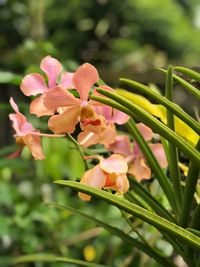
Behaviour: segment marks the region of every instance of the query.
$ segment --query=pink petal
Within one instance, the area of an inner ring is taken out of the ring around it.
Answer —
[[[150,128],[144,124],[143,123],[139,123],[138,122],[137,127],[142,135],[146,141],[148,141],[152,139],[153,133],[151,129],[152,128]]]
[[[166,168],[168,165],[168,164],[165,152],[162,144],[158,143],[156,144],[149,144],[150,147],[154,155],[157,159],[159,163],[162,168]]]
[[[30,150],[35,160],[43,160],[45,157],[42,150],[41,144],[41,140],[39,136],[33,136],[30,134],[23,137],[24,142],[26,145]]]
[[[33,95],[42,94],[49,89],[48,88],[46,85],[44,78],[40,74],[34,73],[33,74],[29,74],[25,76],[21,83],[20,88],[23,93],[27,96]]]
[[[93,108],[96,114],[104,116],[107,122],[110,122],[112,117],[112,108],[108,106],[95,106],[97,105],[93,106]]]
[[[128,168],[127,163],[124,157],[120,156],[122,155],[113,154],[108,158],[101,161],[100,162],[100,168],[107,173],[110,173],[123,174],[127,173]]]
[[[99,136],[96,134],[92,132],[82,131],[84,132],[81,132],[78,136],[78,141],[80,145],[84,147],[88,147],[95,144],[99,143]]]
[[[44,102],[43,104],[45,94],[43,95],[42,95],[31,102],[30,107],[30,112],[31,114],[35,114],[38,118],[39,117],[46,115],[53,115],[54,113],[54,109],[49,109],[44,106]]]
[[[110,147],[108,146],[110,145],[114,142],[117,135],[116,129],[114,125],[110,123],[110,124],[106,126],[107,127],[103,129],[101,133],[101,137],[100,142],[102,144],[106,147]]]
[[[21,113],[19,111],[19,109],[13,98],[11,97],[9,101],[11,106],[12,106],[13,110],[17,113]]]
[[[46,56],[41,62],[40,67],[46,74],[48,78],[48,85],[50,89],[56,85],[56,81],[58,76],[61,72],[62,70],[62,66],[58,60],[50,56]]]
[[[79,93],[81,101],[82,100],[83,100],[87,101],[89,93],[90,88],[99,80],[99,76],[97,71],[95,67],[88,63],[85,63],[78,68],[74,74],[73,79],[73,83],[75,87]]]
[[[105,184],[106,180],[106,177],[99,166],[100,165],[98,165],[93,168],[85,172],[82,178],[81,179],[80,183],[90,186],[95,188],[102,189]],[[89,201],[91,198],[92,197],[83,193],[80,193],[78,194],[81,199],[85,201]]]
[[[130,140],[129,142],[129,137],[125,135],[120,135],[122,136],[117,136],[114,143],[110,145],[108,149],[114,153],[116,154],[120,154],[126,157],[132,154]]]
[[[80,109],[76,107],[69,107],[62,113],[58,115],[55,115],[50,118],[48,122],[48,126],[53,132],[58,134],[63,133],[70,133],[74,132],[76,124],[77,124],[79,117]]]
[[[125,123],[129,120],[129,116],[126,114],[122,112],[115,109],[113,109],[113,112],[112,121],[120,125],[124,124]]]
[[[134,176],[137,181],[140,181],[144,179],[150,179],[151,177],[151,171],[150,169],[146,164],[143,158],[141,157],[137,157],[130,166],[128,172],[130,174]]]
[[[116,184],[116,191],[122,194],[126,193],[128,191],[129,187],[129,182],[126,175],[119,175],[118,177],[117,175]]]
[[[74,73],[67,72],[63,72],[61,76],[61,80],[59,84],[60,85],[62,86],[66,89],[73,88],[75,87],[72,80],[73,78]]]
[[[25,116],[21,113],[19,111],[17,104],[15,103],[13,98],[11,98],[10,101],[10,103],[14,110],[15,110],[16,114],[10,114],[9,117],[10,119],[13,123],[12,127],[13,127],[16,132],[17,135],[22,136],[35,130],[31,124],[27,122],[27,120]]]
[[[51,110],[55,110],[60,107],[76,106],[80,106],[80,100],[74,97],[73,94],[70,93],[65,90],[60,86],[56,86],[48,91],[45,95],[44,98],[44,104],[46,108]]]

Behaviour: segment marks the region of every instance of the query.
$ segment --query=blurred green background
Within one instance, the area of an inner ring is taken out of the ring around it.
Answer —
[[[10,160],[6,159],[6,154],[12,150],[14,142],[7,113],[11,112],[8,102],[11,95],[19,104],[21,110],[27,115],[34,125],[45,131],[46,127],[46,119],[38,121],[35,117],[28,115],[28,107],[29,99],[24,96],[19,89],[19,83],[22,76],[27,73],[40,71],[38,66],[42,58],[47,55],[51,55],[61,61],[66,70],[74,71],[76,67],[86,61],[93,64],[97,67],[102,78],[111,85],[117,86],[119,77],[128,77],[145,83],[149,82],[163,85],[163,77],[151,67],[166,67],[168,63],[176,65],[184,65],[198,68],[200,55],[200,5],[199,0],[126,0],[121,1],[111,0],[29,0],[25,1],[7,0],[0,0],[0,109],[1,113],[0,120],[1,127],[0,142],[0,266],[11,266],[5,263],[12,257],[28,253],[47,252],[79,259],[89,259],[88,255],[92,255],[95,261],[112,266],[160,266],[135,250],[125,245],[121,241],[98,228],[94,225],[76,215],[55,209],[44,203],[46,201],[57,201],[61,203],[70,204],[118,226],[119,228],[127,227],[119,212],[116,209],[94,200],[90,204],[81,202],[75,193],[51,184],[56,179],[79,179],[83,171],[83,164],[78,153],[67,140],[52,140],[44,139],[43,144],[47,159],[42,162],[36,162],[30,157],[30,153],[25,149],[21,158]],[[47,266],[58,267],[67,265],[62,263],[48,264],[36,263],[19,265],[40,267]],[[187,96],[182,91],[181,96],[183,104],[188,101]],[[167,253],[170,247],[160,244]],[[151,239],[153,230],[149,229],[150,234],[146,239]]]

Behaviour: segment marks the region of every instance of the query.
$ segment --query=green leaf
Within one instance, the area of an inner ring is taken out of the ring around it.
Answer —
[[[200,73],[197,72],[191,69],[183,67],[177,66],[173,68],[175,69],[175,70],[182,73],[186,75],[192,79],[197,80],[195,81],[200,82]]]
[[[116,196],[102,190],[87,186],[77,182],[62,180],[58,180],[54,183],[62,185],[67,186],[78,191],[88,194],[92,196],[95,196],[117,207],[122,210],[123,210],[132,215],[152,225],[162,232],[162,231],[168,234],[172,237],[180,240],[184,243],[195,249],[200,250],[200,238],[191,233],[183,228],[157,215],[138,206],[129,202],[129,201],[119,198]]]
[[[97,219],[93,216],[91,216],[69,206],[65,206],[55,203],[49,203],[54,206],[58,208],[70,210],[72,212],[80,215],[87,219],[91,220],[92,221],[96,224],[102,227],[109,232],[117,236],[127,244],[128,243],[134,247],[136,247],[140,250],[156,260],[165,266],[173,266],[175,265],[168,260],[167,257],[157,250],[129,236],[119,229],[108,224],[102,221]]]
[[[180,212],[182,200],[182,193],[180,173],[178,163],[178,151],[176,147],[171,143],[169,141],[168,147],[170,156],[168,159],[170,176],[172,180],[174,187],[176,203]],[[172,67],[170,66],[167,71],[166,78],[166,82],[165,91],[166,97],[168,100],[173,101],[173,78]],[[168,108],[167,110],[167,125],[170,129],[174,131],[175,129],[174,115],[173,114]],[[177,218],[179,214],[176,214]]]
[[[22,76],[14,74],[10,72],[8,72],[0,71],[0,83],[6,84],[10,84],[19,85],[21,83],[22,77]]]
[[[75,264],[79,266],[92,267],[105,267],[105,265],[98,264],[94,263],[90,263],[85,261],[69,258],[56,256],[51,254],[29,254],[31,255],[26,255],[14,258],[12,262],[12,264],[16,264],[30,262],[63,262],[68,263]]]
[[[152,99],[156,101],[157,101],[157,103],[161,104],[168,110],[169,110],[193,129],[195,131],[199,134],[200,134],[200,126],[198,122],[192,117],[185,112],[181,107],[171,101],[171,100],[164,97],[158,93],[154,91],[150,88],[142,84],[132,80],[122,78],[120,79],[120,83],[122,86],[125,85],[127,87],[133,88],[144,94],[148,96]],[[119,92],[120,94],[120,89]]]
[[[176,146],[198,165],[200,164],[200,153],[188,142],[186,143],[184,139],[165,125],[159,121],[146,111],[140,107],[123,97],[118,95],[118,94],[101,89],[96,89],[99,93],[109,97],[110,99],[102,97],[92,96],[91,99],[111,106],[126,113],[132,117],[135,118],[135,117],[140,121],[149,126],[154,132],[158,133]]]

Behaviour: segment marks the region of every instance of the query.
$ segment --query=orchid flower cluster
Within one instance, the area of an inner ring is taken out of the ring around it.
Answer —
[[[48,123],[48,127],[52,134],[48,134],[42,133],[31,125],[20,111],[13,98],[10,99],[10,104],[15,112],[9,115],[13,127],[15,131],[15,136],[16,143],[20,146],[18,155],[22,151],[23,147],[27,146],[36,160],[43,160],[45,156],[42,149],[41,141],[41,137],[63,137],[67,134],[73,134],[78,124],[80,131],[77,137],[77,141],[82,148],[87,148],[93,145],[100,144],[108,151],[108,155],[107,159],[100,155],[85,156],[85,160],[99,160],[98,164],[84,173],[80,182],[93,187],[111,189],[121,194],[127,193],[129,187],[128,174],[134,176],[137,181],[151,178],[151,171],[136,141],[130,139],[128,135],[118,134],[116,126],[125,124],[129,119],[128,115],[111,107],[90,99],[90,95],[100,95],[96,90],[97,86],[105,90],[111,91],[115,90],[106,85],[98,86],[99,76],[97,69],[89,63],[82,64],[74,73],[62,71],[62,65],[58,60],[50,56],[46,56],[41,62],[40,67],[44,74],[32,73],[25,76],[21,83],[20,88],[23,93],[27,96],[37,96],[30,104],[30,113],[38,117],[49,116]],[[150,143],[153,137],[153,133],[151,129],[142,123],[138,123],[137,126],[145,140],[149,142],[149,146],[162,167],[167,168],[167,162],[164,150],[160,143]],[[83,193],[79,193],[79,197],[87,202],[91,197]]]

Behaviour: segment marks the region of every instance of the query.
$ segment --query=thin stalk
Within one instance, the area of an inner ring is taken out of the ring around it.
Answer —
[[[153,129],[153,131],[158,133],[174,144],[176,146],[198,165],[200,164],[200,153],[197,151],[195,149],[189,142],[185,143],[187,142],[180,136],[158,120],[149,113],[142,108],[132,102],[121,96],[115,93],[101,89],[96,89],[99,93],[109,97],[110,99],[104,97],[92,96],[91,99],[106,104],[118,109],[126,113],[132,117],[135,118],[135,117]]]
[[[193,129],[195,131],[199,134],[200,134],[200,126],[198,122],[192,117],[185,112],[181,107],[171,101],[171,100],[164,97],[158,93],[150,89],[149,87],[142,84],[138,82],[131,80],[122,78],[120,79],[120,83],[123,87],[123,85],[127,87],[133,88],[141,93],[145,94],[146,95],[152,99],[163,105],[167,110],[169,110]]]
[[[174,186],[176,203],[179,210],[180,213],[180,211],[182,200],[182,193],[181,182],[180,173],[178,165],[178,151],[176,147],[170,142],[169,142],[168,146],[170,157],[168,157],[169,163],[169,170],[172,181]],[[166,77],[166,82],[165,93],[166,97],[168,100],[173,101],[173,82],[172,69],[171,65],[168,69]],[[175,130],[174,117],[173,113],[171,111],[167,109],[167,126],[173,131]],[[176,214],[177,218],[179,214]]]
[[[144,243],[148,246],[150,246],[149,244],[146,240],[139,232],[134,226],[133,224],[129,219],[125,212],[121,210],[121,213],[123,217],[129,226],[130,226],[132,231],[136,233],[142,242]]]
[[[85,161],[85,156],[81,147],[77,141],[72,137],[73,136],[68,133],[67,135],[66,135],[69,140],[74,144],[81,156],[84,162],[85,166],[85,170],[88,170],[89,168],[87,161],[86,159]]]
[[[186,180],[186,182],[184,191],[182,208],[180,218],[180,225],[184,227],[187,227],[190,216],[190,211],[194,195],[196,188],[197,181],[199,177],[199,170],[200,172],[199,166],[195,165],[191,160],[189,167],[188,174]],[[197,151],[198,150],[200,150],[200,138],[196,146]]]

